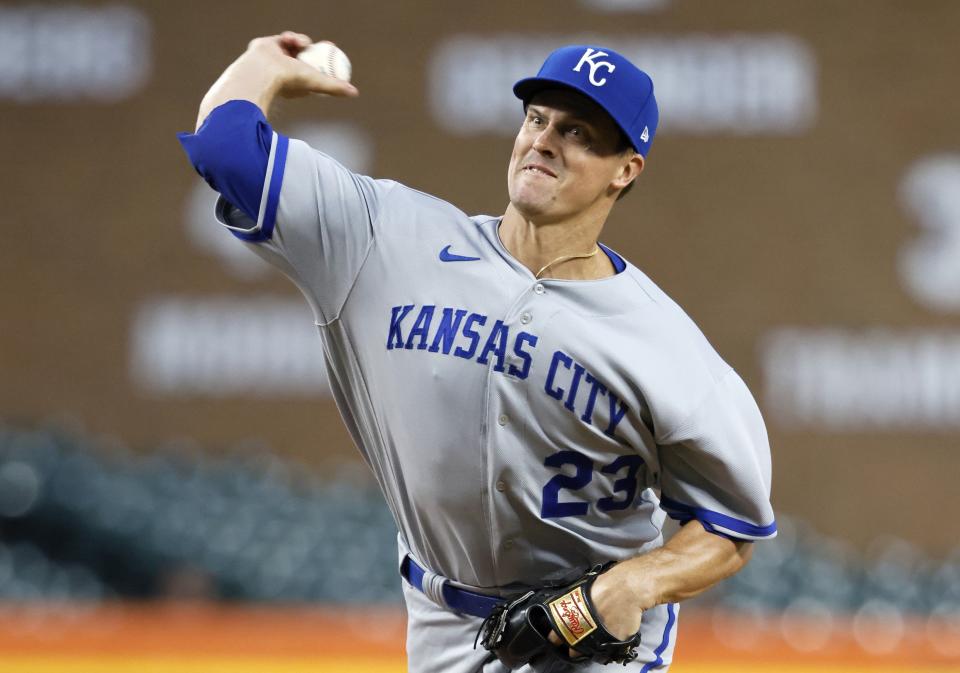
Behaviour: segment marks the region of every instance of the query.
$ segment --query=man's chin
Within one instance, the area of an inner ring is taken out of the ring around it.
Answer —
[[[554,204],[553,199],[546,195],[537,193],[531,193],[524,190],[512,197],[511,202],[514,208],[523,216],[527,219],[542,217],[549,214],[554,208]]]
[[[541,202],[535,202],[519,200],[511,202],[514,208],[524,219],[535,222],[546,217],[550,214],[549,204]]]

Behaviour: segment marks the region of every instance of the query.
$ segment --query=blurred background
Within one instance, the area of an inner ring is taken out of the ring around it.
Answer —
[[[215,196],[191,169],[174,136],[191,128],[204,91],[253,37],[291,29],[334,41],[350,55],[361,98],[281,101],[272,115],[278,129],[324,149],[358,172],[398,180],[475,212],[499,214],[506,205],[506,164],[522,110],[509,88],[560,44],[592,41],[618,49],[653,75],[663,122],[639,185],[615,210],[602,240],[648,273],[685,308],[755,392],[768,424],[774,456],[773,498],[781,531],[739,576],[684,606],[674,671],[960,671],[960,98],[953,69],[960,60],[960,3],[950,0],[589,0],[330,2],[0,2],[0,192],[4,203],[0,274],[0,671],[402,671],[404,620],[395,563],[395,526],[333,407],[310,311],[296,289],[221,230],[211,217]]]

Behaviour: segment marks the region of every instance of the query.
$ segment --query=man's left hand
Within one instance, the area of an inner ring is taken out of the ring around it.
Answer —
[[[614,565],[596,579],[591,588],[590,597],[601,623],[611,635],[620,640],[627,640],[640,630],[643,610],[638,604],[636,597],[629,584],[629,570],[621,565]],[[549,639],[555,646],[564,647],[567,643],[555,632],[550,632]],[[569,656],[574,658],[582,655],[573,649],[569,649]]]

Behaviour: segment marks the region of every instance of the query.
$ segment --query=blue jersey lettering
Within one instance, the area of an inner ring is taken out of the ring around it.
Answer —
[[[607,435],[613,437],[615,429],[625,416],[627,409],[626,405],[611,391],[609,391],[610,421],[608,425],[603,431]]]
[[[592,424],[592,417],[598,393],[606,395],[607,391],[606,386],[592,375],[588,371],[585,375],[585,380],[588,385],[592,385],[588,396],[586,408],[580,418],[585,422]]]
[[[535,347],[538,340],[537,336],[524,332],[520,332],[517,336],[513,350],[514,354],[522,360],[522,367],[518,369],[515,365],[511,364],[508,370],[508,374],[522,380],[527,379],[532,363],[532,358],[531,354],[523,350],[523,344],[527,343],[531,348]]]
[[[459,332],[460,325],[462,320],[468,311],[461,309],[443,308],[442,314],[439,327],[437,329],[433,342],[429,348],[429,352],[436,353],[442,349],[443,355],[449,355],[455,339]]]
[[[584,367],[578,363],[574,362],[574,374],[564,406],[571,412],[575,412],[574,401],[576,398],[579,387],[580,381],[585,371]]]
[[[488,317],[475,313],[471,313],[464,324],[462,334],[470,339],[470,344],[468,348],[459,347],[454,351],[454,355],[466,359],[472,359],[476,351],[480,338],[480,334],[473,328],[473,324],[484,325]]]
[[[557,367],[562,364],[564,368],[569,369],[573,360],[559,349],[553,354],[544,388],[548,395],[558,400],[563,399],[564,389],[556,386],[554,382],[557,372]]]
[[[414,307],[414,305],[406,305],[404,306],[394,306],[391,310],[392,314],[391,317],[386,348],[390,351],[394,348],[404,348],[404,342],[403,336],[400,330],[400,323],[410,312]]]
[[[478,363],[486,365],[490,354],[495,354],[497,358],[493,369],[498,372],[504,372],[504,360],[509,330],[501,320],[497,320],[493,327],[489,336],[482,350],[478,359]]]
[[[405,349],[412,349],[415,337],[419,337],[419,343],[415,346],[419,350],[427,349],[427,339],[432,318],[436,307],[432,305],[427,305],[422,307],[418,316],[409,334],[405,345]]]

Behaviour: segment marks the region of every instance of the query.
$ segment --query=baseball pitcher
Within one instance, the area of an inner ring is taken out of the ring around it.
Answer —
[[[770,452],[761,414],[742,380],[716,353],[691,319],[642,272],[598,240],[611,208],[641,175],[658,127],[658,109],[651,78],[618,53],[596,45],[567,45],[549,55],[537,75],[515,83],[520,122],[506,172],[509,203],[502,215],[467,215],[448,203],[393,181],[353,174],[319,150],[276,132],[267,120],[273,99],[319,93],[352,98],[358,90],[294,58],[312,40],[292,32],[256,39],[214,84],[201,102],[196,132],[179,136],[193,166],[221,196],[215,213],[221,224],[281,270],[300,288],[312,309],[336,402],[358,448],[378,481],[399,528],[398,564],[409,618],[407,653],[411,672],[600,671],[613,662],[635,672],[667,671],[676,640],[678,604],[738,571],[747,563],[753,543],[776,535],[770,495]],[[666,542],[661,530],[667,514],[683,524]]]

